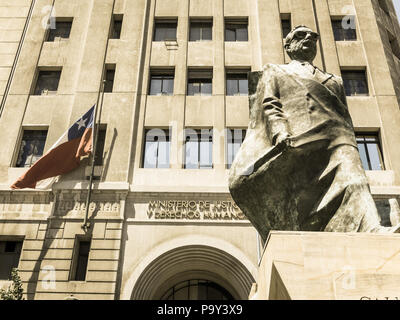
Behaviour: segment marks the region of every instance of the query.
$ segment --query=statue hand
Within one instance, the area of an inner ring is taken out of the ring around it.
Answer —
[[[290,138],[290,134],[286,132],[280,132],[282,133],[278,133],[273,142],[273,145],[278,145],[286,140]]]
[[[268,97],[263,100],[263,104],[264,114],[266,119],[269,137],[271,139],[272,145],[277,145],[290,137],[290,134],[287,121],[287,117],[284,112],[280,100],[276,97]]]

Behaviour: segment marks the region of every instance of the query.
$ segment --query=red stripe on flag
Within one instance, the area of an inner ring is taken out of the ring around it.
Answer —
[[[92,129],[88,127],[85,131],[82,137],[77,138],[62,144],[51,150],[43,156],[24,174],[11,186],[12,189],[35,188],[38,181],[67,173],[77,168],[80,163],[80,157],[89,154],[92,145],[91,141]]]

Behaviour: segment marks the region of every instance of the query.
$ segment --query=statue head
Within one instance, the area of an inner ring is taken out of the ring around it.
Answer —
[[[312,63],[317,53],[317,42],[319,38],[319,34],[313,31],[309,28],[305,26],[301,25],[296,27],[289,33],[285,39],[284,44],[285,49],[289,56],[292,60],[305,61]]]

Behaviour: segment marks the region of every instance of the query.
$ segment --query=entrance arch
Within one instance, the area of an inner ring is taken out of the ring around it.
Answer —
[[[251,274],[243,264],[237,259],[225,251],[214,247],[202,245],[188,245],[175,248],[162,254],[148,265],[140,275],[135,284],[132,292],[131,299],[136,300],[154,300],[161,299],[169,289],[182,282],[191,280],[200,279],[214,283],[226,290],[234,299],[247,300],[252,285],[255,281]]]

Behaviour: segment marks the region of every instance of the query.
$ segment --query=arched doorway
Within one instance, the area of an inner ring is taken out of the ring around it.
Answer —
[[[142,273],[136,282],[131,297],[134,300],[184,299],[205,299],[209,296],[211,298],[242,300],[247,299],[252,285],[255,282],[251,274],[241,262],[227,252],[210,246],[194,245],[179,247],[164,253],[150,263]],[[174,295],[174,291],[179,291],[177,296]]]

